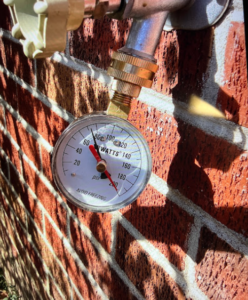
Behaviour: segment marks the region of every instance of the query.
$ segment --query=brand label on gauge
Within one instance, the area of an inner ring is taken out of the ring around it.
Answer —
[[[76,191],[82,194],[88,195],[94,198],[102,200],[106,200],[106,197],[105,197],[101,195],[95,194],[95,193],[80,189],[79,187]]]

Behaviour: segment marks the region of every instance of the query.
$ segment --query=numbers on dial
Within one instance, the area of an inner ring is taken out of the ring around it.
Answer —
[[[130,169],[131,165],[132,164],[130,164],[123,162],[122,167],[126,169]]]
[[[80,160],[75,160],[74,165],[79,166],[80,164]]]
[[[96,171],[94,166],[95,162],[91,155],[88,157],[89,152],[88,147],[95,144],[92,136],[92,132],[97,142],[101,156],[107,163],[107,168],[115,185],[120,193],[117,195],[121,196],[129,191],[138,179],[141,171],[140,166],[141,157],[139,147],[134,137],[127,130],[116,125],[102,123],[98,123],[79,128],[71,137],[69,141],[70,144],[65,145],[73,149],[71,149],[62,155],[64,160],[66,156],[74,155],[69,151],[75,151],[77,155],[80,155],[80,159],[77,158],[70,162],[75,168],[69,168],[63,169],[65,175],[75,178],[83,178],[82,173],[78,174],[79,170],[87,165],[88,161],[92,161],[92,167],[89,167],[95,172],[94,175],[88,175],[88,170],[86,169],[85,185],[84,189],[79,187],[80,190],[87,190],[90,185],[99,184],[103,186],[102,190],[106,190],[106,185],[113,187],[112,183],[109,183]],[[110,193],[115,190],[110,189]],[[140,162],[134,162],[138,160]],[[92,183],[89,182],[90,179]]]
[[[77,148],[76,152],[79,154],[83,153],[82,152],[82,148]]]
[[[119,179],[124,180],[126,179],[126,175],[125,175],[121,173],[119,173],[118,176]]]
[[[90,140],[86,139],[84,139],[83,144],[85,146],[89,146],[90,144]]]
[[[131,154],[124,152],[122,157],[129,159],[131,159]]]

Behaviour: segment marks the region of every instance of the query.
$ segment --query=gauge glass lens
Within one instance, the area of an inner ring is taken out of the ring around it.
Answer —
[[[73,203],[82,208],[93,211],[110,211],[118,209],[127,205],[136,199],[145,187],[151,175],[151,157],[149,149],[146,142],[138,130],[127,121],[113,116],[99,115],[89,115],[79,119],[70,125],[61,136],[54,149],[53,160],[52,165],[54,178],[58,187],[65,196]],[[105,165],[105,169],[109,175],[109,178],[105,172],[99,173],[96,167],[100,159]]]

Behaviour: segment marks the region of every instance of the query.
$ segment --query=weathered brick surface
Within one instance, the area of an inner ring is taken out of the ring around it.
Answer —
[[[11,283],[16,286],[16,287],[20,294],[21,295],[25,297],[26,295],[25,286],[24,282],[28,283],[29,279],[27,275],[27,270],[23,268],[23,264],[21,263],[19,255],[17,251],[17,248],[12,242],[7,234],[2,234],[0,237],[1,246],[0,250],[1,252],[0,259],[1,263],[1,267],[3,268],[6,279],[9,283]],[[0,226],[1,232],[5,232],[6,230],[4,226],[3,227],[1,222],[0,221]]]
[[[40,164],[39,147],[37,141],[25,130],[24,126],[13,117],[10,113],[6,111],[6,121],[7,129],[10,133],[12,137],[17,143],[20,147],[21,149],[34,164],[38,169],[40,168]]]
[[[6,29],[7,30],[11,30],[11,22],[10,13],[8,7],[9,6],[4,5],[3,0],[0,0],[0,28]]]
[[[7,136],[0,132],[0,145],[1,147],[5,152],[11,161],[16,167],[19,172],[21,172],[21,164],[18,151],[16,149]],[[7,172],[6,175],[7,177]]]
[[[19,77],[27,83],[33,86],[35,85],[34,66],[34,61],[29,59],[24,55],[22,46],[20,43],[16,43],[8,39],[3,37],[2,39],[2,43],[0,43],[0,52],[2,59],[1,64],[7,69]]]
[[[70,54],[79,59],[92,64],[103,69],[107,69],[111,61],[111,57],[112,53],[120,48],[125,44],[129,31],[131,24],[131,20],[116,21],[118,20],[112,20],[106,17],[102,20],[85,19],[77,31],[73,31],[69,33],[68,38],[69,36]]]
[[[119,265],[136,287],[146,299],[172,299],[170,300],[179,299],[186,299],[183,293],[171,277],[144,251],[138,243],[122,226],[123,225],[118,224],[118,231],[116,249],[116,260]]]
[[[198,253],[196,263],[197,263],[196,270],[196,280],[198,285],[207,296],[211,299],[242,300],[247,299],[248,291],[248,260],[244,256],[244,255],[236,251],[224,241],[220,239],[213,233],[204,227],[201,231],[201,234]]]
[[[0,184],[3,191],[9,203],[11,208],[12,208],[16,215],[17,216],[18,216],[20,221],[25,228],[26,224],[26,213],[24,209],[19,203],[16,198],[16,197],[11,190],[4,178],[0,175]]]
[[[83,232],[75,222],[71,222],[71,242],[73,247],[78,254],[83,263],[99,285],[110,299],[137,299],[130,293],[128,288],[118,276],[114,270],[110,267],[107,261],[101,257],[101,255],[84,234]]]
[[[37,71],[39,75],[38,80],[38,88],[43,94],[57,102],[61,106],[75,116],[78,117],[86,113],[89,113],[93,111],[101,111],[106,109],[109,98],[108,88],[101,83],[79,72],[69,68],[59,63],[46,59],[37,61]]]
[[[30,221],[28,230],[32,238],[32,241],[38,251],[44,262],[48,268],[60,289],[65,296],[65,299],[70,299],[70,283],[67,277],[64,273],[59,264],[55,256],[52,254],[37,230],[32,222],[31,223]]]
[[[16,110],[18,109],[18,105],[17,98],[18,98],[17,93],[17,86],[16,82],[5,74],[0,71],[0,94],[5,101],[9,103],[12,107],[12,108]]]
[[[42,167],[43,173],[47,178],[50,182],[53,182],[52,168],[51,169],[52,156],[43,145],[42,147],[41,145],[40,149],[41,153]]]
[[[16,232],[15,230],[16,236],[17,236],[18,236],[22,243],[22,245],[18,242],[16,237],[15,241],[18,248],[18,250],[22,258],[25,259],[25,264],[29,264],[29,266],[32,270],[32,276],[35,277],[35,270],[31,265],[28,259],[29,258],[30,258],[34,265],[39,275],[42,279],[45,285],[46,283],[46,273],[43,265],[41,260],[28,240],[27,235],[26,237],[27,232],[24,232],[18,222],[16,222]]]
[[[111,249],[112,237],[111,238],[112,228],[111,224],[112,216],[110,213],[94,213],[80,209],[73,205],[68,202],[68,204],[72,211],[77,217],[79,221],[90,229],[95,238],[99,241],[106,251],[110,253]]]
[[[19,107],[19,112],[22,117],[42,136],[52,145],[54,145],[58,138],[66,127],[68,126],[68,122],[65,121],[39,100],[33,96],[30,92],[19,86],[18,87],[18,91],[19,99],[18,97]]]
[[[50,281],[49,288],[50,294],[52,297],[52,299],[60,300],[64,300],[65,298],[64,294],[62,297],[61,295],[58,291],[55,285],[51,279]],[[68,297],[70,297],[69,293],[67,296]]]
[[[153,160],[153,172],[168,182],[170,186],[179,191],[214,217],[230,228],[238,232],[248,236],[247,201],[247,189],[248,167],[247,162],[248,154],[236,146],[222,139],[209,135],[203,131],[166,114],[160,112],[153,108],[149,108],[144,104],[138,103],[134,103],[129,119],[141,132],[148,142],[151,152]]]
[[[193,220],[188,214],[170,201],[163,195],[158,192],[149,185],[148,185],[139,198],[131,205],[121,210],[122,213],[125,217],[128,220],[144,235],[146,239],[163,253],[168,260],[174,264],[180,270],[184,269],[184,260],[187,250],[188,233],[190,231]],[[118,225],[118,229],[122,232],[122,227]],[[117,230],[117,236],[120,234]]]
[[[29,242],[28,241],[25,234],[19,225],[14,232],[13,230],[11,235],[14,246],[10,240],[5,239],[5,249],[6,253],[9,253],[11,248],[13,254],[15,258],[11,262],[10,257],[7,258],[7,262],[4,266],[10,271],[11,277],[14,281],[14,284],[21,282],[20,290],[21,294],[30,295],[31,299],[38,299],[37,290],[41,296],[41,299],[49,299],[44,289],[46,282],[46,277],[44,269],[42,263]],[[9,223],[9,219],[5,219],[5,223]],[[19,223],[15,222],[14,227]],[[41,283],[40,278],[44,283],[44,285]],[[40,277],[36,276],[38,271],[39,276]],[[11,265],[9,267],[8,261]],[[11,227],[8,225],[8,229]],[[31,260],[33,263],[32,265]]]
[[[52,218],[63,234],[66,235],[66,212],[65,208],[61,205],[51,192],[42,181],[39,177],[30,166],[29,164],[24,161],[23,164],[23,171],[25,180],[37,197],[38,199],[43,205],[45,209],[49,214]],[[50,234],[51,226],[50,222],[49,222],[46,217],[46,231],[48,235]]]
[[[6,177],[7,179],[8,177],[8,163],[5,158],[6,157],[3,157],[0,153],[0,168],[2,172],[3,172]]]
[[[9,217],[10,215],[10,209],[7,202],[6,203],[6,199],[5,197],[2,193],[2,191],[0,191],[0,207],[1,219],[3,220],[5,219],[4,214],[5,211]],[[2,181],[2,176],[0,178],[2,184],[3,179]]]
[[[78,263],[75,259],[68,251],[65,247],[62,241],[53,227],[51,227],[51,230],[49,235],[47,235],[47,238],[50,244],[51,244],[53,248],[55,253],[60,261],[63,265],[73,283],[75,284],[82,296],[86,299],[99,299],[99,297],[89,281],[87,277],[82,271],[78,265]]]
[[[245,49],[245,38],[244,25],[243,23],[233,22],[230,28],[228,36],[225,57],[225,72],[223,80],[224,84],[221,88],[219,92],[217,102],[221,107],[223,112],[225,112],[227,119],[244,126],[248,128],[248,98],[247,75],[246,50]]]
[[[11,165],[10,167],[10,178],[11,184],[12,184],[23,203],[25,207],[32,217],[36,223],[38,227],[42,230],[42,213],[40,207],[39,207],[37,202],[33,197],[27,188],[23,185],[18,176],[18,175]],[[19,214],[16,215],[20,216]]]
[[[163,31],[157,48],[155,52],[154,56],[157,61],[158,67],[158,71],[156,72],[152,87],[152,89],[167,95],[172,95],[172,90],[178,83],[178,64],[179,48],[178,33],[174,30],[170,32]]]
[[[0,106],[0,124],[3,126],[5,126],[5,110],[3,105],[1,103]]]

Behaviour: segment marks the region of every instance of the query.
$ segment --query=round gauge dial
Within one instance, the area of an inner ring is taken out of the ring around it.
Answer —
[[[143,137],[137,129],[127,121],[116,117],[103,114],[87,115],[73,122],[63,133],[58,140],[54,149],[52,162],[53,176],[58,187],[67,199],[76,205],[84,209],[96,212],[105,212],[119,209],[131,203],[138,197],[145,187],[151,175],[151,155],[147,144]]]

